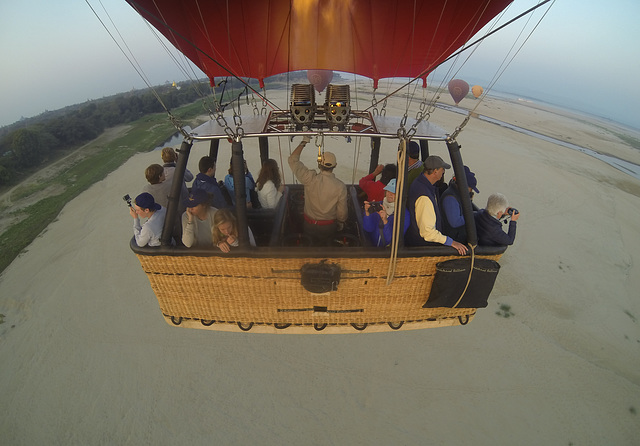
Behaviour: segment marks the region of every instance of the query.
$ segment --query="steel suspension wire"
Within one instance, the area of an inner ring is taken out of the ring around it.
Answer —
[[[148,78],[126,44],[118,30],[118,32],[124,44],[132,55],[130,57],[126,52],[90,3],[89,0],[85,0],[86,3],[92,11],[105,30],[109,35],[131,65],[167,113],[170,120],[179,132],[180,131],[185,137],[189,136],[183,128],[180,122],[171,112],[155,89],[151,84]]]
[[[546,4],[554,0],[543,0],[535,6],[530,8],[509,21],[484,36],[465,46],[435,66],[427,69],[386,96],[384,99],[394,95],[407,86],[433,71],[439,67],[462,53],[475,46],[492,35],[510,25],[516,21],[529,14]],[[364,111],[368,111],[370,107],[364,110]]]
[[[490,82],[488,87],[483,93],[480,99],[481,99],[471,111],[474,112],[486,96],[492,89],[500,78],[522,49],[526,43],[531,37],[551,8],[555,4],[555,0],[552,0],[552,2],[525,39],[519,47],[507,62],[506,61],[509,57],[509,55],[515,46],[517,41],[517,38],[516,40],[502,62],[496,73]],[[518,40],[524,31],[524,26],[518,37]]]
[[[141,6],[133,0],[127,0],[138,12],[143,11],[151,17],[152,17],[163,25],[170,32],[192,47],[198,52],[227,72],[231,77],[235,78],[260,97],[274,110],[281,110],[278,106],[264,97],[250,85],[233,72],[223,64],[193,42],[170,26],[166,21]]]

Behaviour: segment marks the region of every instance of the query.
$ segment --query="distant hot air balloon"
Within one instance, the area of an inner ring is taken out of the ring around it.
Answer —
[[[307,77],[310,83],[313,84],[317,92],[319,93],[323,91],[331,81],[333,77],[333,70],[307,70]]]
[[[477,85],[476,85],[472,87],[472,94],[477,98],[482,95],[483,91],[483,89],[481,86]]]
[[[469,91],[469,87],[468,83],[460,79],[454,79],[449,82],[448,87],[450,93],[455,102],[457,106],[461,100],[467,95]]]

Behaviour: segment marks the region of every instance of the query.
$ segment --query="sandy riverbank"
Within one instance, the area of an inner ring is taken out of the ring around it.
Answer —
[[[465,445],[634,444],[640,434],[640,298],[640,258],[640,182],[594,158],[481,121],[471,120],[459,137],[465,162],[479,175],[477,203],[483,206],[490,193],[501,190],[522,213],[515,245],[503,256],[501,272],[489,304],[468,326],[381,334],[316,336],[252,335],[174,328],[164,323],[147,279],[128,247],[132,222],[120,197],[126,193],[134,194],[144,185],[143,169],[159,159],[159,153],[140,154],[67,205],[58,218],[0,277],[0,312],[6,316],[0,327],[0,392],[3,397],[0,419],[2,444],[232,444],[252,442],[260,444],[461,444]],[[606,145],[618,156],[637,162],[638,154],[612,133],[559,112],[493,99],[476,111],[533,130],[570,137],[572,143],[594,148]],[[347,144],[331,139],[331,149],[339,155],[339,176],[348,182],[361,176],[368,165],[368,142]],[[461,121],[460,114],[441,112],[432,120],[450,130]],[[250,169],[257,174],[257,143],[245,143]],[[195,172],[198,158],[207,152],[207,144],[196,144],[188,167]],[[222,148],[218,178],[222,177],[229,150]],[[282,139],[280,147],[285,166],[290,144]],[[501,305],[509,305],[511,317],[497,316]],[[432,153],[445,155],[444,145],[433,145]],[[280,162],[279,148],[272,145],[272,156]],[[310,150],[302,158],[311,163],[315,154]],[[354,174],[351,159],[360,157]]]

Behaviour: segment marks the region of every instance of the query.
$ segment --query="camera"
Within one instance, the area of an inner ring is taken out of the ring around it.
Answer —
[[[372,213],[376,213],[382,210],[383,208],[382,203],[380,202],[371,202],[370,205],[369,212]]]
[[[514,208],[509,208],[511,209],[508,209],[507,213],[511,216],[519,214],[519,212],[518,210]]]
[[[123,200],[126,202],[129,207],[132,207],[132,200],[129,194],[123,196]]]

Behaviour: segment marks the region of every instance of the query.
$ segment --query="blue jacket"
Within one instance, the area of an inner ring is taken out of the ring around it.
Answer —
[[[435,185],[431,184],[425,176],[421,173],[414,181],[411,185],[407,202],[407,208],[410,212],[411,220],[410,226],[406,238],[406,244],[410,246],[416,246],[430,244],[421,237],[417,224],[415,205],[417,199],[422,196],[426,196],[430,200],[434,210],[436,218],[434,226],[436,230],[442,233],[442,218],[437,196],[437,189]],[[453,240],[447,236],[445,244],[451,246]]]
[[[228,205],[217,182],[215,178],[210,177],[203,173],[198,173],[193,181],[192,186],[192,190],[198,189],[202,189],[212,196],[212,201],[211,205],[217,209],[228,207]]]
[[[369,235],[372,245],[376,247],[385,247],[391,243],[392,239],[393,229],[395,214],[389,215],[387,224],[383,226],[381,235],[379,227],[382,222],[379,214],[374,212],[368,216],[364,213],[363,218],[363,230]],[[404,232],[406,232],[410,224],[410,212],[405,208],[404,228]]]
[[[467,242],[467,236],[464,216],[462,210],[461,197],[457,186],[453,181],[441,196],[440,201],[442,207],[443,227],[443,232],[444,234],[461,243],[466,244]]]
[[[486,208],[474,213],[474,214],[479,245],[489,246],[512,245],[514,242],[516,234],[516,227],[517,221],[510,220],[508,233],[505,233],[502,228],[502,222],[489,214],[486,210]]]

